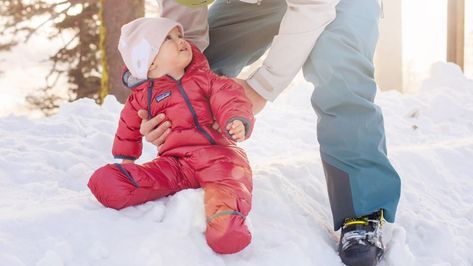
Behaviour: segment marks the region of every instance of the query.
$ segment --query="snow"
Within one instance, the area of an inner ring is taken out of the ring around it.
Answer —
[[[316,136],[316,117],[310,105],[311,85],[299,78],[274,104],[269,104],[258,117],[252,138],[242,144],[249,156],[254,173],[253,208],[248,220],[253,236],[253,243],[241,253],[223,256],[214,253],[206,244],[204,235],[205,225],[202,189],[186,190],[169,197],[119,211],[105,208],[98,203],[86,187],[88,179],[94,170],[103,165],[112,162],[111,147],[121,105],[112,97],[108,97],[101,107],[86,99],[63,105],[55,116],[37,119],[15,116],[0,118],[0,254],[0,265],[11,266],[24,265],[47,266],[78,265],[335,265],[342,265],[337,253],[338,233],[332,231],[331,216]],[[389,156],[402,178],[402,194],[395,223],[384,225],[385,257],[379,265],[473,265],[473,254],[469,251],[473,244],[473,183],[471,162],[473,155],[473,81],[465,78],[456,65],[439,63],[432,66],[431,74],[417,93],[403,94],[394,91],[378,93],[376,101],[384,111]],[[151,159],[156,155],[153,147],[146,144],[140,163]]]

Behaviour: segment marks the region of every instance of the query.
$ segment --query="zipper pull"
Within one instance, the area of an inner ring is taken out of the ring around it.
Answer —
[[[148,81],[150,82],[148,87],[147,94],[147,103],[148,119],[151,119],[152,117],[151,109],[152,97],[152,90],[154,85],[154,81],[151,79]]]

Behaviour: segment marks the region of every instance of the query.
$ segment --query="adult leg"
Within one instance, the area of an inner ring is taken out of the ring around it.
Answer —
[[[380,108],[373,103],[376,91],[376,84],[374,80],[374,69],[372,59],[378,37],[378,21],[380,8],[377,0],[341,0],[337,7],[337,18],[326,29],[320,37],[305,64],[303,68],[305,78],[314,84],[315,89],[312,98],[312,105],[318,116],[317,134],[327,183],[335,230],[340,228],[345,218],[356,217],[370,214],[383,208],[386,221],[393,222],[400,195],[400,179],[387,157],[383,119]]]
[[[204,201],[207,220],[206,239],[208,244],[216,253],[227,254],[238,252],[247,246],[251,241],[251,235],[245,222],[245,219],[251,209],[252,175],[246,156],[242,150],[238,148],[220,147],[212,147],[195,151],[190,159],[192,161],[191,165],[196,169],[196,177],[202,187],[203,187],[205,195]]]
[[[198,187],[198,183],[193,179],[193,171],[184,163],[173,157],[169,157],[163,156],[151,162],[141,165],[131,163],[129,164],[108,164],[96,170],[89,180],[88,186],[94,195],[104,206],[116,209],[121,209],[130,206],[136,205],[170,195],[178,191],[185,189]]]
[[[233,77],[239,74],[242,68],[252,63],[262,56],[271,43],[273,38],[278,32],[281,20],[286,10],[286,2],[283,0],[264,0],[260,5],[244,3],[238,0],[231,0],[229,4],[226,0],[218,0],[209,8],[209,34],[210,42],[208,47],[204,52],[209,61],[212,70],[219,74]]]

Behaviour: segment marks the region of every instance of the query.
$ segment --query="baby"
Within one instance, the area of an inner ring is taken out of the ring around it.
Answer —
[[[206,58],[195,46],[184,39],[182,26],[174,21],[164,18],[140,18],[122,26],[118,49],[126,65],[122,80],[132,91],[122,110],[112,150],[114,157],[123,160],[121,164],[108,164],[95,171],[89,181],[88,185],[95,197],[104,205],[118,210],[170,195],[185,189],[203,187],[205,195],[204,199],[207,224],[205,235],[208,244],[215,252],[226,254],[238,252],[247,246],[251,241],[251,235],[245,223],[245,219],[251,208],[252,174],[246,154],[242,149],[236,146],[236,141],[243,141],[250,136],[254,122],[251,103],[245,96],[243,88],[231,79],[214,74],[210,69]],[[147,110],[149,119],[163,112],[171,123],[171,131],[159,151],[159,157],[150,162],[140,165],[133,163],[142,153],[142,136],[139,132],[141,121],[137,113],[141,108]],[[214,118],[222,128],[221,132],[213,128]]]

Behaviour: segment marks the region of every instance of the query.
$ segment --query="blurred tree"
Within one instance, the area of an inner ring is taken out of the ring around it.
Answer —
[[[448,37],[447,42],[447,62],[452,62],[456,64],[463,70],[464,68],[464,64],[465,32],[465,0],[448,0],[448,26],[447,33]]]
[[[122,84],[121,78],[123,62],[117,48],[120,34],[121,26],[131,21],[136,18],[144,16],[145,8],[145,0],[121,0],[119,5],[117,0],[100,0],[101,6],[103,7],[100,12],[102,24],[100,32],[100,44],[102,52],[102,64],[103,68],[102,77],[102,84],[100,94],[100,100],[103,100],[104,97],[109,94],[116,96],[117,100],[124,103],[129,93],[129,90],[124,88]]]
[[[72,101],[80,98],[89,97],[100,103],[108,93],[116,95],[119,100],[123,101],[127,92],[116,80],[120,81],[121,60],[116,50],[120,28],[125,23],[144,14],[144,0],[84,0],[58,1],[54,2],[50,0],[0,0],[0,30],[4,37],[0,41],[0,51],[10,49],[20,42],[28,42],[33,35],[38,33],[39,28],[53,25],[49,39],[67,36],[71,36],[57,52],[49,58],[54,63],[46,79],[46,85],[40,89],[41,93],[27,96],[27,101],[32,105],[40,109],[47,115],[54,113],[60,103],[65,100]],[[53,89],[61,76],[67,76],[69,85],[68,92],[66,97],[56,94]]]

